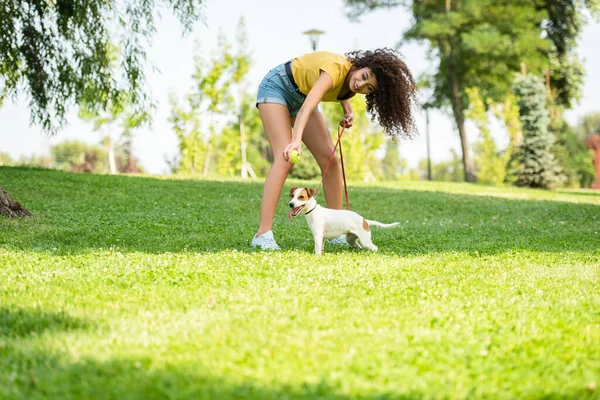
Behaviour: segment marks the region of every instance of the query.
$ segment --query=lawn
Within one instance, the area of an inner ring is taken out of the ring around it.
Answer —
[[[323,256],[314,256],[312,236],[303,218],[287,221],[287,189],[279,203],[274,229],[283,252],[269,253],[253,251],[248,246],[256,228],[262,187],[261,181],[210,181],[161,178],[72,174],[48,170],[1,167],[0,184],[35,215],[20,221],[0,217],[0,399],[336,399],[600,399],[600,194],[589,191],[544,191],[429,182],[350,183],[350,198],[353,209],[370,219],[402,223],[395,229],[373,229],[373,238],[380,251],[376,253],[326,245]]]

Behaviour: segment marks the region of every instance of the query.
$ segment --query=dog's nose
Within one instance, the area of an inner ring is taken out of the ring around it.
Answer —
[[[290,208],[294,208],[294,206],[293,202],[290,202],[289,205]]]

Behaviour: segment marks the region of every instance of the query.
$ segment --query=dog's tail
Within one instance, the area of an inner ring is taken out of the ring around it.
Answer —
[[[366,220],[369,226],[377,226],[383,228],[390,228],[399,225],[399,222],[396,222],[388,224],[384,224],[377,221],[370,220]]]

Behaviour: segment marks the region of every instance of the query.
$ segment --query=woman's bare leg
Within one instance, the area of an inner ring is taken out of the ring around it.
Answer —
[[[323,117],[319,111],[314,110],[311,114],[304,131],[303,136],[303,141],[311,152],[318,164],[322,173],[324,172],[334,147],[330,134]],[[341,209],[343,200],[342,193],[342,181],[340,165],[337,156],[334,156],[327,170],[326,176],[323,177],[323,187],[327,208],[337,209]]]
[[[286,179],[293,165],[283,158],[283,154],[285,147],[291,142],[291,121],[288,109],[283,105],[271,103],[261,103],[258,107],[266,135],[273,151],[274,161],[265,180],[262,197],[260,216],[260,224],[256,236],[259,236],[272,229],[272,225],[278,201]]]

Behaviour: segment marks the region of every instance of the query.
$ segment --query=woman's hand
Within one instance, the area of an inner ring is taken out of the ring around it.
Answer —
[[[298,154],[301,155],[302,151],[301,141],[292,140],[289,145],[285,148],[283,155],[284,159],[289,162],[290,160],[290,154],[293,150],[297,150]]]
[[[344,117],[341,120],[339,124],[339,125],[343,127],[350,128],[353,124],[354,115],[353,112],[348,112],[350,113],[346,113]]]

